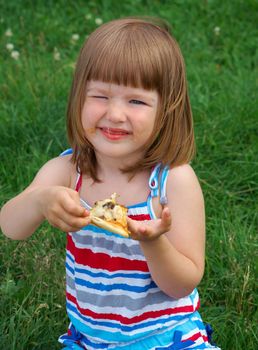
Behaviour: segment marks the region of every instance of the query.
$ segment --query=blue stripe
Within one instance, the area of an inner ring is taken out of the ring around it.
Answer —
[[[131,239],[128,237],[122,236],[112,232],[96,226],[92,224],[90,224],[81,228],[82,231],[88,231],[90,234],[91,232],[95,233],[103,235],[103,234],[109,236],[115,236],[117,238],[119,237],[121,239]]]
[[[140,208],[148,206],[147,205],[147,203],[145,202],[141,202],[143,203],[139,203],[129,206],[127,206],[128,209],[133,208],[137,208],[142,207]]]
[[[67,270],[69,270],[73,275],[74,273],[74,269],[71,267],[66,263],[65,265]]]
[[[108,231],[98,227],[92,224],[88,224],[90,225],[87,225],[80,229],[82,230],[86,230],[91,231],[95,233],[106,233],[106,232],[110,234],[111,236],[111,232]]]
[[[105,285],[102,283],[92,283],[88,281],[84,281],[84,280],[75,276],[75,283],[78,285],[84,286],[88,288],[103,291],[121,290],[130,291],[138,293],[143,293],[152,289],[157,288],[156,284],[153,281],[149,284],[145,286],[132,286],[122,283],[115,283],[111,285]]]
[[[66,250],[66,258],[70,260],[73,265],[75,262],[75,260],[68,250]]]
[[[110,275],[103,272],[97,272],[95,273],[91,271],[84,269],[75,267],[74,271],[67,263],[66,265],[67,269],[73,273],[82,273],[92,277],[100,277],[108,279],[121,278],[126,278],[131,279],[129,278],[136,279],[146,280],[150,279],[150,274],[142,275],[141,275],[138,273],[127,273],[129,274],[121,273],[117,273]]]

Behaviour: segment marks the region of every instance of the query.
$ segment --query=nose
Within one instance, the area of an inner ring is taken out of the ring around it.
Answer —
[[[125,122],[126,120],[126,115],[124,107],[122,102],[121,101],[111,100],[109,103],[106,115],[106,118],[110,121],[116,123]]]

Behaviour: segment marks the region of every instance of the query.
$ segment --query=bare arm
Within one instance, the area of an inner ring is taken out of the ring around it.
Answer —
[[[18,195],[7,202],[0,211],[0,223],[3,233],[7,236],[13,239],[24,239],[30,236],[46,218],[53,225],[65,231],[74,231],[88,223],[88,213],[81,207],[78,193],[70,188],[72,166],[69,161],[69,157],[61,157],[53,159],[48,162],[41,168],[32,182],[25,190]]]
[[[204,268],[205,242],[205,219],[203,195],[197,179],[192,168],[188,165],[184,165],[171,170],[169,176],[167,185],[168,207],[164,208],[160,219],[151,221],[150,223],[140,223],[129,219],[129,226],[135,237],[139,239],[141,246],[146,258],[152,277],[157,284],[164,292],[173,297],[179,298],[189,294],[198,284],[203,276]]]

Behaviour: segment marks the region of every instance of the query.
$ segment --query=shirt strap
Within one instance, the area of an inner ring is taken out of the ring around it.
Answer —
[[[73,152],[73,150],[74,149],[71,148],[67,149],[60,154],[59,156],[64,156],[70,154],[74,153]]]
[[[169,172],[169,166],[162,167],[161,163],[158,163],[153,169],[150,176],[149,181],[149,185],[151,192],[151,197],[160,197],[160,204],[162,205],[166,205],[167,203],[166,188],[167,180]]]
[[[168,201],[167,197],[166,192],[167,194],[166,189],[167,181],[169,173],[169,166],[165,166],[162,170],[160,184],[160,203],[161,205],[165,205],[169,202]]]
[[[79,192],[80,189],[82,184],[82,174],[80,173],[78,173],[75,187],[75,191]]]
[[[151,192],[151,197],[155,197],[159,196],[159,176],[161,165],[159,162],[153,169],[150,176],[149,181],[149,185]]]

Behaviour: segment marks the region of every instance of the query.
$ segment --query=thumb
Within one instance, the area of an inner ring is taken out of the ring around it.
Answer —
[[[172,224],[172,220],[171,213],[168,207],[166,205],[162,211],[161,215],[161,219],[164,224],[168,226],[170,226]]]
[[[68,193],[69,197],[73,200],[74,204],[76,204],[76,211],[77,215],[82,216],[88,216],[88,213],[82,202],[80,198],[80,196],[78,192],[72,189],[69,189]]]

